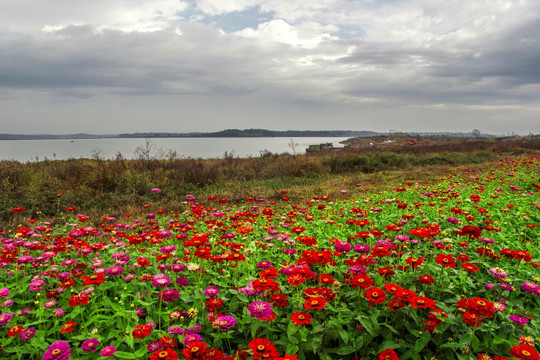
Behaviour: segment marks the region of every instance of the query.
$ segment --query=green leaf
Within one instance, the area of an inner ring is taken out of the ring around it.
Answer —
[[[349,341],[349,336],[348,332],[344,329],[340,329],[339,332],[339,334],[344,343],[347,344]]]
[[[351,346],[343,346],[338,349],[337,354],[342,355],[347,355],[352,353],[356,350]]]
[[[425,347],[430,340],[431,338],[430,334],[428,332],[424,332],[421,337],[417,340],[414,347],[414,351],[418,353]]]
[[[299,347],[297,345],[290,343],[287,346],[286,350],[286,354],[293,355],[297,353],[299,349]]]
[[[139,358],[139,357],[132,353],[125,352],[121,351],[117,351],[114,353],[114,357],[115,356],[122,359],[134,359]]]

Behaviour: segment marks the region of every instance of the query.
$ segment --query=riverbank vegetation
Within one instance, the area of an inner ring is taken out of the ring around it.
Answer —
[[[52,160],[24,163],[9,161],[0,161],[0,223],[11,222],[13,215],[10,209],[14,207],[24,207],[30,216],[56,216],[67,207],[83,209],[91,216],[98,216],[105,213],[115,216],[125,213],[135,213],[142,211],[140,207],[154,199],[148,192],[149,187],[164,189],[164,194],[160,199],[160,204],[164,209],[181,208],[183,201],[180,194],[192,194],[198,197],[216,196],[234,202],[239,202],[248,197],[264,197],[275,201],[282,197],[280,190],[288,188],[290,201],[295,201],[302,197],[332,195],[334,187],[339,184],[348,187],[358,186],[363,188],[382,189],[397,185],[402,182],[432,179],[451,170],[455,166],[473,166],[494,160],[502,153],[515,154],[540,150],[540,139],[530,139],[507,139],[501,141],[490,139],[467,141],[434,141],[430,144],[357,147],[307,155],[273,154],[262,151],[259,158],[238,158],[228,153],[221,159],[183,159],[172,153],[158,158],[148,149],[140,149],[138,159],[126,160],[119,154],[115,159],[107,160],[97,154],[92,159]]]

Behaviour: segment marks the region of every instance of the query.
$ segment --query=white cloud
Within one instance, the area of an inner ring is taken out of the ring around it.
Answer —
[[[294,47],[301,47],[311,49],[316,48],[321,42],[335,40],[338,38],[329,33],[338,30],[337,26],[329,25],[324,26],[315,22],[311,22],[303,23],[293,26],[282,20],[277,19],[257,25],[257,29],[247,28],[237,32],[235,34],[240,36],[259,41],[273,41],[279,43],[290,45]]]
[[[241,11],[245,10],[251,7],[258,5],[262,0],[197,0],[197,5],[200,10],[205,13],[212,16],[217,15],[222,15],[226,13]]]

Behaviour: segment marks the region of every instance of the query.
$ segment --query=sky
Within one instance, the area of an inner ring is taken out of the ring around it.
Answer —
[[[226,129],[316,130],[435,131],[469,132],[475,129],[495,135],[540,133],[540,0],[530,0],[135,0],[0,0],[0,133],[25,134],[44,134],[220,131]]]

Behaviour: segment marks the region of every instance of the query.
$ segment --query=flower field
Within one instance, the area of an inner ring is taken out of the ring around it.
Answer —
[[[153,204],[144,204],[145,215],[104,216],[101,221],[92,223],[83,213],[85,209],[64,208],[67,225],[53,225],[45,219],[31,219],[22,207],[12,209],[18,225],[4,230],[0,252],[0,359],[235,359],[540,359],[540,251],[539,247],[540,207],[540,155],[525,155],[517,157],[502,157],[496,162],[472,169],[460,169],[433,183],[404,183],[390,191],[376,192],[369,183],[293,203],[284,188],[282,201],[268,201],[255,196],[238,205],[216,196],[201,200],[186,194],[183,209],[161,209],[159,205],[160,189],[148,189],[156,199]]]

